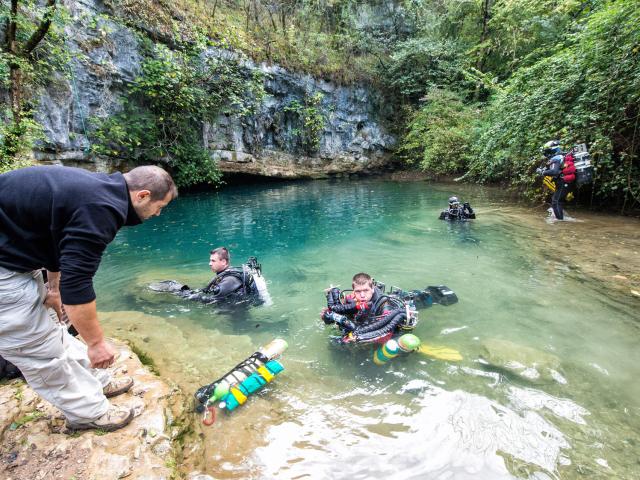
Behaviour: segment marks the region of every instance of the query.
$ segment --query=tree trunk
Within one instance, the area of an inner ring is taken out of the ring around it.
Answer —
[[[480,40],[481,45],[487,40],[488,36],[488,24],[491,18],[490,11],[491,7],[490,0],[483,0],[481,10],[482,24],[482,28]],[[476,64],[476,69],[480,71],[484,68],[484,64],[486,59],[486,50],[484,46],[481,46]]]
[[[212,20],[215,20],[215,17],[218,4],[218,0],[215,0],[214,2],[212,14]]]
[[[14,124],[19,124],[21,117],[21,75],[19,63],[16,60],[18,51],[16,38],[17,22],[16,22],[18,6],[18,0],[11,0],[11,6],[10,15],[8,22],[6,44],[6,50],[9,55],[10,81],[10,87],[9,91],[11,108]]]
[[[49,30],[56,6],[56,0],[47,0],[43,17],[36,29],[21,48],[18,42],[17,37],[17,21],[19,0],[11,0],[10,13],[6,26],[6,41],[5,50],[8,56],[10,86],[9,92],[13,124],[12,129],[16,136],[21,136],[21,125],[23,113],[23,73],[20,65],[21,61],[26,62],[31,61],[31,54],[43,39]],[[5,149],[13,155],[17,152],[15,138],[8,136],[5,139]],[[13,141],[14,145],[6,145]]]

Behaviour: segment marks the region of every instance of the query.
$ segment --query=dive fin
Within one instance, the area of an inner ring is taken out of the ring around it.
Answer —
[[[416,350],[419,352],[437,359],[449,361],[461,361],[463,358],[461,354],[456,350],[451,348],[440,346],[436,346],[423,344]]]

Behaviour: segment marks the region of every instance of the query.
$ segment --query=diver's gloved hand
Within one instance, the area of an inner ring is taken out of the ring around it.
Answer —
[[[325,324],[329,325],[330,324],[335,323],[335,321],[333,318],[332,313],[333,313],[330,309],[326,308],[322,310],[321,315],[320,315]]]
[[[536,170],[536,172],[538,175],[542,175],[545,169],[543,168],[545,167],[539,167]]]
[[[337,313],[328,310],[323,313],[322,318],[325,324],[330,324],[335,323],[341,328],[347,331],[352,331],[356,328],[355,324],[346,317]]]
[[[328,307],[332,307],[341,303],[340,300],[340,289],[336,287],[331,287],[333,288],[328,289],[326,293],[327,305]]]
[[[345,331],[347,332],[351,332],[355,330],[356,329],[356,325],[350,320],[346,317],[342,316],[339,317],[342,317],[336,320],[336,324]]]

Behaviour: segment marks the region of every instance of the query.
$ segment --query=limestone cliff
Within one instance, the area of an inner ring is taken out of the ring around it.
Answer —
[[[249,64],[250,69],[258,70],[263,74],[266,95],[256,113],[248,119],[221,116],[213,123],[203,125],[202,143],[219,162],[221,171],[291,178],[316,178],[334,174],[368,172],[380,169],[390,162],[389,152],[395,141],[381,123],[385,107],[377,94],[362,86],[341,86],[288,71],[278,66]],[[128,83],[139,74],[142,57],[139,33],[117,20],[117,14],[108,7],[109,3],[96,0],[70,1],[62,1],[70,13],[70,20],[65,29],[68,50],[76,59],[71,61],[68,74],[58,75],[47,86],[41,96],[36,118],[43,125],[47,139],[34,154],[38,160],[66,163],[89,162],[88,168],[105,169],[112,167],[115,161],[96,158],[89,152],[90,142],[91,118],[103,118],[121,110]],[[324,124],[319,136],[319,146],[311,155],[296,148],[296,123],[285,107],[293,101],[301,101],[320,92],[322,97],[319,107],[323,111]],[[220,54],[220,50],[211,48],[211,54]]]

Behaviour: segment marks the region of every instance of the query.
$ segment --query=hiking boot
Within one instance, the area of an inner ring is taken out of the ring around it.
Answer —
[[[67,420],[66,425],[66,429],[73,431],[77,430],[98,429],[108,432],[117,430],[129,424],[134,417],[134,409],[126,406],[118,406],[110,405],[110,406],[106,413],[94,421],[87,423],[74,423]]]
[[[103,388],[103,394],[108,398],[114,397],[126,392],[130,390],[134,383],[134,380],[130,377],[126,376],[118,379],[112,379],[108,385]]]

